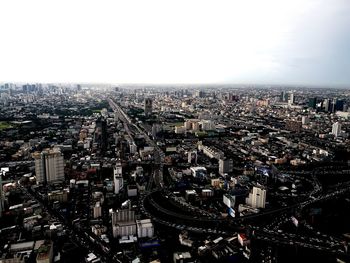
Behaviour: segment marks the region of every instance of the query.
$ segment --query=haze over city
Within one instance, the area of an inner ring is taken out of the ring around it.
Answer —
[[[87,0],[11,0],[0,3],[0,263],[163,263],[271,263],[318,262],[341,263],[350,262],[350,18],[350,5],[347,0],[233,0],[229,1],[187,0],[168,1],[164,0],[135,1]]]
[[[144,83],[153,84],[186,83],[290,84],[295,85],[342,86],[348,87],[350,82],[349,26],[350,22],[349,12],[350,6],[347,0],[309,0],[279,1],[275,0],[259,1],[155,1],[73,1],[15,0],[0,2],[0,29],[2,41],[0,43],[0,82],[119,83]]]

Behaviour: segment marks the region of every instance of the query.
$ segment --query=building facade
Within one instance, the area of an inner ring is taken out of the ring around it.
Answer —
[[[39,152],[34,153],[33,156],[35,160],[35,165],[36,179],[37,183],[44,183],[44,184],[53,182],[58,181],[64,180],[64,160],[63,156],[58,148],[53,148],[55,149],[46,150]]]
[[[150,116],[152,113],[153,107],[153,103],[152,99],[148,98],[146,98],[144,104],[145,104],[144,107],[144,111],[146,116]]]
[[[251,192],[246,200],[246,204],[254,208],[265,208],[266,198],[266,190],[262,188],[254,186]]]

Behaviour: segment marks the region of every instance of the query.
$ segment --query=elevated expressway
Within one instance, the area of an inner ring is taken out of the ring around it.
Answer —
[[[157,223],[181,230],[185,229],[192,232],[211,234],[232,235],[239,231],[244,231],[247,227],[251,232],[252,238],[259,241],[313,249],[327,252],[348,257],[346,251],[344,244],[341,240],[330,238],[326,236],[312,237],[287,233],[280,233],[277,228],[272,229],[250,225],[251,220],[262,218],[268,216],[274,216],[276,221],[284,217],[293,215],[297,210],[301,210],[315,203],[324,201],[341,195],[347,193],[350,189],[350,182],[340,185],[335,191],[321,194],[322,189],[316,177],[312,174],[311,179],[314,184],[314,189],[304,201],[296,204],[281,208],[247,216],[234,218],[229,217],[225,218],[209,213],[191,205],[183,206],[176,201],[169,191],[163,188],[162,174],[164,158],[165,156],[163,152],[155,142],[148,136],[147,132],[132,122],[125,112],[111,99],[108,100],[112,108],[119,116],[124,125],[126,131],[131,137],[129,126],[130,124],[141,134],[145,137],[147,143],[155,148],[154,158],[156,169],[147,186],[147,191],[140,198],[140,205],[142,213]],[[152,187],[155,181],[157,188],[152,191]]]

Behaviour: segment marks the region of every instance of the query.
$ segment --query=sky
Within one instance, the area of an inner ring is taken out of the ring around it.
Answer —
[[[336,86],[350,86],[350,0],[182,0],[169,1],[165,0],[95,0],[12,0],[0,2],[0,82],[46,82],[105,83],[136,83],[159,84],[181,83],[256,84],[282,84]]]

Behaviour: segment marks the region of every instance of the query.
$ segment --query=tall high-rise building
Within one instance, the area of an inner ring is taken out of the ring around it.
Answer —
[[[323,102],[323,107],[325,112],[329,112],[331,109],[331,100],[329,99],[325,99]]]
[[[284,91],[282,91],[280,97],[280,101],[283,102],[287,102],[288,100],[288,93]]]
[[[279,101],[283,102],[284,100],[284,91],[282,91],[279,98]]]
[[[37,183],[45,183],[43,184],[50,183],[56,181],[64,180],[64,160],[63,156],[58,148],[54,148],[52,149],[48,149],[41,152],[36,152],[32,155],[35,160],[35,165],[36,179]]]
[[[196,90],[194,94],[194,97],[198,98],[202,98],[206,96],[205,95],[204,91],[200,90]]]
[[[148,98],[146,98],[144,104],[144,111],[146,116],[150,116],[152,113],[153,107],[153,103],[152,99]]]
[[[122,167],[120,162],[118,162],[115,167],[114,170],[114,192],[115,194],[119,194],[120,191],[123,187],[123,180],[122,171]]]
[[[232,159],[220,158],[219,161],[219,174],[222,175],[233,172],[233,161]]]
[[[341,133],[341,124],[338,122],[337,122],[333,124],[332,127],[332,134],[336,137],[338,137]]]
[[[315,97],[313,98],[309,98],[308,107],[311,108],[316,109],[317,102],[317,98]]]
[[[345,102],[342,100],[338,100],[338,98],[335,102],[335,111],[342,111],[344,110],[344,106]]]
[[[288,103],[291,105],[293,105],[295,102],[295,98],[294,93],[290,93],[290,95]]]
[[[99,118],[96,122],[95,136],[94,140],[98,143],[100,151],[104,153],[107,149],[108,144],[107,127],[107,121],[103,118]]]
[[[246,198],[246,204],[251,206],[254,208],[265,208],[266,198],[266,190],[260,187],[258,187],[254,186],[251,193],[249,193],[249,197]]]

